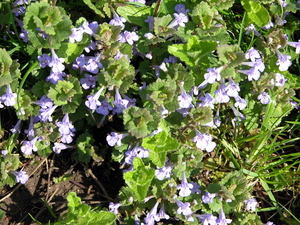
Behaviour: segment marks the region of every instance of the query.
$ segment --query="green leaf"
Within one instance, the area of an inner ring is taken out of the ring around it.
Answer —
[[[176,92],[177,94],[177,86],[175,80],[176,79],[169,79],[163,80],[159,78],[156,81],[147,86],[148,87],[140,92],[140,93],[144,101],[144,106],[156,104],[158,106],[163,106],[168,110],[171,112],[176,110],[177,108],[178,110],[178,102]]]
[[[149,6],[139,7],[138,7],[134,5],[127,5],[129,6],[119,7],[117,9],[117,13],[124,18],[129,22],[140,26],[142,27],[146,26],[146,22],[144,22],[148,17],[148,16],[152,15],[152,10]]]
[[[133,161],[133,163],[134,171],[130,171],[123,174],[124,179],[127,185],[134,190],[135,194],[135,195],[139,201],[144,200],[147,194],[148,189],[153,178],[155,173],[155,170],[150,168],[146,168],[144,164],[143,163],[142,159],[135,157]]]
[[[149,157],[153,163],[159,167],[163,167],[165,165],[166,157],[167,152],[177,150],[180,146],[179,142],[175,139],[170,136],[166,131],[161,131],[161,132],[151,137],[147,137],[143,139],[142,146],[146,149],[150,150],[150,157]]]
[[[196,5],[193,9],[191,14],[193,21],[203,29],[208,29],[211,27],[212,21],[217,12],[213,7],[206,2],[205,3],[204,1],[199,4]]]
[[[146,149],[148,149],[155,152],[156,153],[166,152],[169,151],[173,151],[179,148],[180,146],[177,140],[173,138],[165,131],[162,131],[157,134],[152,136],[153,137],[147,137],[143,139],[142,146]]]
[[[168,52],[179,58],[186,63],[191,66],[196,66],[202,58],[206,56],[214,51],[218,44],[216,42],[210,41],[201,41],[195,36],[191,36],[186,44],[175,44],[168,47]]]
[[[205,125],[206,124],[212,121],[213,119],[212,109],[209,107],[201,107],[197,106],[197,107],[191,109],[189,114],[188,116],[197,124]]]
[[[50,99],[54,101],[54,104],[59,106],[62,105],[68,104],[68,103],[75,94],[77,92],[73,89],[74,85],[70,82],[65,80],[59,80],[57,84],[53,87],[50,87],[49,91],[47,95]]]
[[[0,47],[0,87],[8,84],[12,82],[13,79],[12,78],[10,73],[11,67],[13,62],[11,58],[7,52],[6,49],[1,49]]]
[[[108,60],[103,62],[103,65],[105,69],[102,71],[102,73],[106,82],[106,84],[102,81],[103,82],[99,81],[104,85],[109,85],[118,87],[121,93],[125,93],[129,88],[133,81],[134,77],[134,68],[131,64],[130,66],[128,59],[125,57],[120,58],[122,59],[116,60],[111,58]]]
[[[213,5],[217,10],[226,10],[232,7],[235,1],[233,0],[209,0],[207,1],[211,4],[209,5]]]
[[[155,35],[166,37],[167,36],[174,34],[176,31],[177,30],[168,28],[169,23],[173,20],[170,14],[162,17],[154,17],[154,31]]]
[[[99,9],[103,9],[105,2],[106,1],[97,1],[97,5],[94,5],[92,2],[92,0],[83,0],[84,3],[92,10],[98,15],[104,18],[105,16],[105,14]]]
[[[67,39],[72,34],[71,29],[72,23],[70,19],[66,14],[63,8],[56,6],[52,6],[45,2],[34,2],[27,7],[23,22],[24,22],[24,28],[29,32],[28,37],[30,43],[36,48],[52,48],[57,49],[61,46],[61,42]]]
[[[243,53],[238,45],[234,45],[222,44],[224,45],[219,45],[217,48],[217,53],[219,56],[220,62],[221,60],[224,64],[228,64],[229,67],[235,67],[239,65],[243,62],[245,61],[245,54]]]
[[[208,184],[207,189],[208,192],[211,193],[217,193],[221,190],[221,186],[219,184],[215,184],[211,183],[212,184]]]
[[[241,1],[242,5],[247,12],[247,17],[259,27],[262,27],[266,25],[270,22],[271,19],[269,13],[267,9],[263,7],[260,3],[249,0],[243,0]]]
[[[76,140],[76,143],[78,148],[76,150],[73,154],[73,158],[78,161],[83,162],[89,162],[94,153],[94,149],[93,145],[95,141],[92,135],[91,135],[87,133],[83,133],[85,134],[81,134]]]
[[[155,110],[147,108],[140,108],[131,106],[123,111],[124,119],[124,125],[125,127],[131,135],[137,138],[141,138],[145,137],[155,130],[157,128],[160,121],[160,116],[159,112],[155,111]]]
[[[68,82],[70,82],[73,84],[73,88],[75,92],[75,93],[72,98],[69,99],[68,104],[64,104],[61,109],[62,109],[63,113],[75,113],[80,104],[81,104],[82,100],[82,95],[83,93],[82,88],[80,82],[78,78],[73,76],[68,76],[64,79]]]
[[[163,167],[165,165],[167,152],[163,152],[157,153],[153,151],[151,151],[149,157],[150,160],[158,167]]]
[[[60,183],[65,181],[69,181],[72,177],[72,174],[63,174],[63,175],[57,178],[53,178],[53,180],[55,184]]]

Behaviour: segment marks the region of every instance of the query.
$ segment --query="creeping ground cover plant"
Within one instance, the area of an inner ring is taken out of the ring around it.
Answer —
[[[68,193],[68,211],[62,215],[58,215],[47,202],[47,208],[54,217],[48,224],[202,224],[206,225],[245,224],[300,224],[299,205],[296,200],[299,192],[299,149],[292,146],[298,141],[299,125],[297,90],[300,86],[299,69],[300,38],[299,29],[299,1],[239,0],[202,0],[163,0],[153,1],[137,0],[103,1],[83,0],[72,6],[71,1],[47,0],[39,1],[5,0],[0,3],[1,16],[0,69],[0,150],[0,187],[13,186],[17,183],[26,184],[31,176],[21,164],[35,158],[62,157],[62,152],[69,151],[75,164],[80,163],[87,168],[100,159],[117,162],[124,181],[117,196],[107,196],[99,180],[106,202],[98,204],[96,208],[82,202],[74,192]],[[288,191],[292,200],[285,202],[275,193]],[[4,127],[4,114],[9,115],[10,127]],[[76,13],[82,6],[90,14]],[[59,177],[60,182],[66,182],[64,177]],[[110,181],[113,186],[115,181],[112,177]]]

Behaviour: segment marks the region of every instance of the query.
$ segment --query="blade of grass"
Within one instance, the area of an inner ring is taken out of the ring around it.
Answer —
[[[272,192],[268,184],[261,178],[260,177],[260,181],[263,187],[267,193],[272,203],[276,209],[278,213],[282,218],[283,216],[283,214],[279,206],[279,205],[276,200],[275,197]]]

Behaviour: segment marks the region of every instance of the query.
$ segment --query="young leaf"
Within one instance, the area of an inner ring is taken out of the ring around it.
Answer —
[[[143,163],[142,159],[135,157],[133,161],[134,169],[133,171],[125,172],[123,176],[125,181],[128,186],[134,190],[135,194],[135,195],[139,201],[143,200],[146,196],[148,189],[153,178],[155,173],[155,170],[150,168],[146,168],[144,164]]]
[[[131,135],[137,138],[141,138],[145,137],[155,130],[158,126],[160,120],[160,116],[159,115],[155,110],[147,108],[143,108],[143,109],[136,107],[131,106],[123,111],[124,117],[124,123],[125,127]]]
[[[198,65],[199,61],[206,56],[214,51],[217,46],[217,42],[209,41],[201,41],[195,36],[191,36],[186,44],[175,44],[168,47],[168,52],[179,58],[186,63],[191,66],[195,66]]]
[[[199,4],[196,5],[193,9],[191,14],[193,21],[203,29],[208,29],[212,26],[211,25],[214,15],[216,15],[217,11],[210,5],[206,2],[205,3],[204,1]]]
[[[63,41],[67,39],[72,34],[71,29],[72,23],[70,19],[66,14],[63,8],[55,6],[51,6],[45,2],[34,2],[27,7],[23,22],[24,22],[24,28],[29,32],[28,37],[29,40],[35,48],[51,48],[58,49]]]
[[[254,1],[248,0],[242,0],[241,2],[244,8],[247,12],[247,15],[250,20],[255,23],[258,27],[262,27],[266,25],[270,22],[271,19],[269,13],[266,8],[265,8],[259,3]]]
[[[119,7],[117,9],[117,13],[124,18],[129,22],[137,25],[143,27],[146,25],[146,22],[144,22],[152,13],[151,14],[152,9],[148,6],[138,7],[134,5],[127,5],[129,6]]]

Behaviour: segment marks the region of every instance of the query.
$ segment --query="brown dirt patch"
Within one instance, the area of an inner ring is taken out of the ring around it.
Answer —
[[[41,199],[46,200],[58,218],[67,211],[67,202],[66,198],[69,192],[76,192],[85,204],[93,206],[107,207],[109,202],[113,200],[117,196],[119,189],[124,183],[122,176],[117,163],[111,162],[87,164],[85,165],[78,163],[71,159],[71,152],[67,151],[63,151],[60,155],[52,155],[38,168],[30,178],[25,185],[21,185],[14,191],[12,195],[0,202],[0,209],[6,213],[6,217],[0,223],[2,225],[12,224],[27,225],[36,224],[29,215],[30,214],[36,219],[43,223],[54,222],[55,218],[51,214]],[[23,170],[30,174],[44,159],[36,157],[35,159],[28,161]],[[72,174],[71,180],[55,184],[52,179],[62,176],[64,174]],[[1,199],[13,191],[18,184],[13,187],[5,187],[0,190]],[[108,195],[107,197],[103,190],[91,175],[89,168],[103,186]]]

